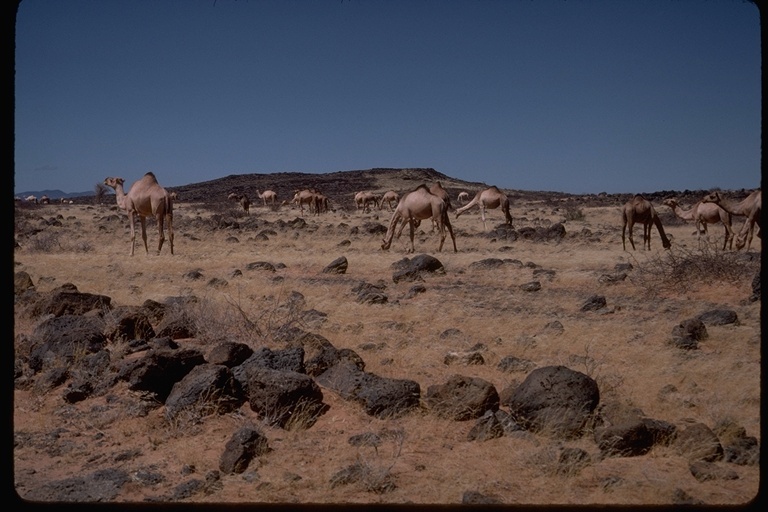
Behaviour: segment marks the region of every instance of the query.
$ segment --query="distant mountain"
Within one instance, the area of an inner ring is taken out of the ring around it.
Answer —
[[[56,190],[28,191],[22,192],[15,194],[16,197],[25,198],[31,195],[33,195],[38,198],[43,196],[47,196],[51,199],[69,198],[85,196],[93,196],[95,192],[91,191],[71,193],[66,193],[58,189]]]

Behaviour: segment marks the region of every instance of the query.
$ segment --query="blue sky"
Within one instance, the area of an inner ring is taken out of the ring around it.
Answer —
[[[759,10],[753,3],[736,0],[405,0],[22,0],[17,10],[15,68],[15,193],[47,189],[88,193],[107,176],[121,176],[130,184],[152,170],[164,186],[179,186],[236,174],[286,172],[319,173],[385,167],[431,167],[452,177],[512,189],[591,193],[626,193],[709,188],[735,189],[760,187],[761,73]]]

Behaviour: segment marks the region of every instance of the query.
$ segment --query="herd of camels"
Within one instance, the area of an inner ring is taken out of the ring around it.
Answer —
[[[442,251],[447,233],[451,236],[454,252],[458,251],[448,211],[454,210],[456,219],[475,205],[479,207],[484,228],[486,230],[486,209],[502,209],[507,226],[512,224],[509,197],[496,186],[491,186],[480,191],[470,201],[468,192],[459,193],[456,200],[464,205],[454,209],[448,192],[436,181],[430,188],[423,184],[402,196],[391,190],[381,194],[368,191],[356,193],[354,199],[357,209],[366,212],[375,206],[382,210],[385,204],[393,214],[380,248],[388,251],[394,237],[400,237],[407,224],[410,232],[410,252],[415,252],[414,233],[422,220],[430,219],[434,230],[440,234],[438,252]],[[707,225],[721,223],[725,230],[724,251],[729,245],[732,250],[734,237],[738,251],[745,247],[749,251],[754,233],[760,238],[761,190],[757,189],[740,202],[726,198],[718,191],[708,194],[688,210],[683,210],[674,198],[663,201],[681,219],[695,221],[697,235],[707,234]],[[131,257],[135,247],[135,217],[139,218],[145,250],[148,254],[146,227],[146,217],[154,217],[157,222],[159,238],[157,251],[159,255],[165,240],[164,231],[166,222],[171,255],[173,252],[173,204],[177,194],[164,190],[152,172],[148,172],[125,193],[123,186],[124,178],[106,177],[104,184],[114,189],[118,206],[128,214],[131,231]],[[636,195],[622,207],[622,244],[625,251],[627,232],[631,248],[635,250],[633,230],[635,223],[643,224],[643,249],[650,250],[652,226],[656,226],[664,248],[672,247],[654,206],[640,195]],[[294,205],[299,207],[303,217],[305,205],[311,214],[319,214],[329,209],[329,198],[314,189],[295,190],[292,200],[277,204],[277,195],[273,190],[255,191],[265,206],[277,206]],[[246,194],[230,193],[228,199],[239,203],[248,214],[251,201]],[[738,233],[733,232],[732,216],[741,216],[747,218]]]

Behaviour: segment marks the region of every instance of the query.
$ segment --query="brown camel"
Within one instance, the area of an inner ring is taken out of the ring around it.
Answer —
[[[671,198],[663,200],[663,204],[671,208],[677,217],[684,220],[691,220],[695,221],[697,235],[700,243],[702,230],[705,236],[708,234],[708,224],[713,224],[722,223],[725,228],[725,238],[723,246],[724,251],[728,246],[732,249],[734,234],[731,225],[731,215],[716,204],[699,201],[690,210],[683,210],[675,199]]]
[[[251,202],[247,195],[243,194],[244,195],[240,196],[239,202],[246,214],[250,214],[249,213]]]
[[[463,191],[459,193],[457,197],[457,201],[463,205],[467,203],[469,200],[469,196],[468,192],[464,191]]]
[[[467,204],[457,209],[456,214],[457,218],[478,203],[481,213],[481,217],[484,225],[484,229],[487,230],[486,218],[485,215],[486,209],[490,209],[501,208],[504,213],[506,225],[512,225],[512,218],[510,212],[510,203],[507,195],[495,186],[492,186],[477,193],[473,199]]]
[[[635,222],[643,223],[643,248],[650,250],[650,236],[652,224],[655,224],[661,238],[663,247],[667,249],[671,247],[671,243],[666,236],[661,222],[657,213],[651,203],[645,199],[640,195],[635,195],[632,199],[625,204],[622,211],[623,224],[622,231],[622,239],[624,250],[626,250],[625,235],[628,227],[629,233],[629,240],[634,251],[635,249],[633,238],[633,229]]]
[[[392,190],[389,190],[383,194],[379,205],[379,209],[382,210],[385,203],[388,207],[388,209],[391,213],[393,210],[392,203],[394,202],[396,208],[400,198],[398,193]]]
[[[748,197],[738,202],[725,198],[717,191],[713,192],[702,199],[703,203],[714,203],[732,215],[745,216],[746,219],[744,224],[736,238],[736,244],[737,250],[741,250],[746,245],[746,250],[749,251],[754,232],[754,227],[756,223],[758,227],[757,236],[761,238],[760,220],[761,214],[761,207],[762,201],[760,188],[750,194]]]
[[[431,193],[425,185],[421,185],[401,198],[394,212],[388,229],[381,246],[383,250],[388,250],[396,231],[398,239],[406,224],[410,226],[410,235],[411,247],[409,252],[415,252],[414,239],[414,231],[418,221],[430,218],[437,224],[440,235],[440,240],[438,252],[442,250],[446,236],[446,227],[452,239],[455,253],[457,251],[455,237],[450,222],[446,203],[439,197]],[[399,230],[397,230],[397,224],[402,222]]]
[[[266,190],[262,193],[257,189],[256,193],[260,199],[262,199],[264,206],[267,206],[268,203],[274,206],[277,200],[277,193],[271,190]]]
[[[173,191],[175,192],[171,192],[170,195],[171,198],[174,202],[179,199],[177,198],[179,197],[177,192]]]
[[[152,172],[147,172],[139,181],[135,182],[129,191],[125,194],[123,186],[125,179],[117,177],[109,177],[104,180],[104,184],[114,189],[118,206],[126,211],[130,220],[131,234],[131,246],[130,255],[134,256],[135,240],[135,216],[139,217],[145,250],[148,254],[146,227],[146,217],[153,216],[157,222],[159,234],[158,251],[159,255],[165,239],[164,234],[164,223],[167,219],[169,245],[171,254],[173,254],[173,241],[174,237],[172,224],[173,212],[173,202],[168,192],[160,185]]]

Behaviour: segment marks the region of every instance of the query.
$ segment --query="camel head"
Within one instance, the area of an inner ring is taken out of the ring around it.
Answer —
[[[109,177],[104,180],[104,184],[114,189],[116,189],[118,185],[123,185],[125,180],[123,178],[117,177]]]
[[[679,203],[673,198],[663,199],[663,204],[671,208],[675,208],[675,207],[679,206]]]

